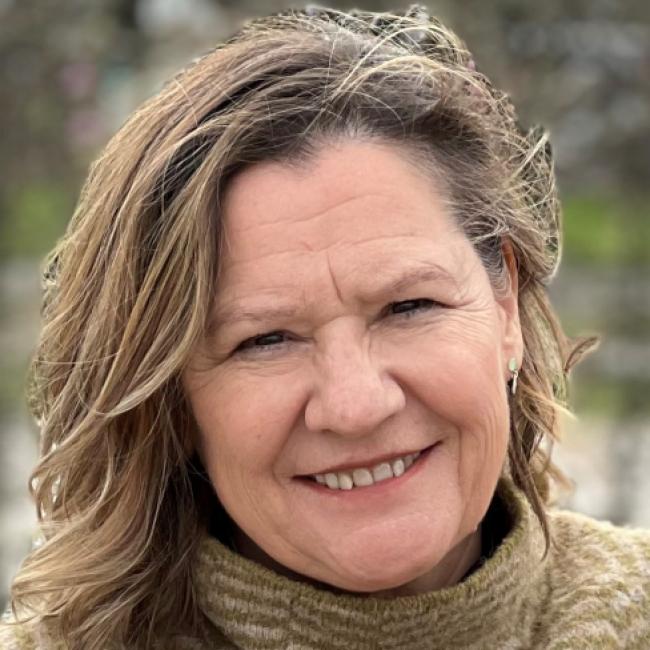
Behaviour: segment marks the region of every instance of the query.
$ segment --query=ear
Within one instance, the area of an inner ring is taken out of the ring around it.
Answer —
[[[503,290],[496,297],[501,328],[500,333],[504,376],[507,381],[510,377],[508,366],[510,358],[515,357],[518,369],[522,366],[523,352],[523,339],[520,324],[518,302],[519,281],[518,266],[512,245],[509,240],[504,239],[502,243],[502,252],[506,274]]]

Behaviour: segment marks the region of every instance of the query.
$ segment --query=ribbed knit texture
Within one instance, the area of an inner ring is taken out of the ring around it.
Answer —
[[[499,485],[497,498],[502,499],[513,519],[513,527],[491,557],[462,583],[436,592],[391,599],[336,594],[279,575],[231,551],[219,541],[206,535],[202,540],[196,566],[196,585],[200,603],[208,621],[208,644],[188,640],[180,646],[189,650],[225,649],[266,650],[392,649],[433,650],[513,650],[650,649],[650,531],[620,528],[573,513],[551,510],[549,516],[554,545],[543,560],[544,542],[541,529],[522,493],[504,480]],[[0,629],[1,650],[24,650],[35,647],[26,639],[20,640],[15,631]]]

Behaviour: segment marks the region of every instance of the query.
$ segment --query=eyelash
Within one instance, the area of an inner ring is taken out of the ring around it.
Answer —
[[[401,319],[407,320],[412,318],[423,311],[428,311],[434,306],[439,306],[442,304],[433,300],[424,298],[419,298],[391,303],[381,311],[381,316],[395,316]],[[275,330],[252,337],[241,342],[234,351],[234,353],[249,353],[253,351],[256,353],[271,351],[286,342],[286,339],[267,345],[255,345],[261,340],[271,337],[286,336],[285,332],[279,330]],[[389,311],[397,306],[407,305],[410,303],[416,304],[416,308],[406,311],[396,312]]]

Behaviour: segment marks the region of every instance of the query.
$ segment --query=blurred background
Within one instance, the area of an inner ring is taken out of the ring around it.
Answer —
[[[543,3],[518,0],[438,0],[424,4],[464,38],[475,55],[478,68],[513,97],[524,123],[545,125],[551,132],[565,217],[565,246],[562,266],[551,292],[569,335],[601,333],[603,345],[573,373],[571,399],[576,418],[566,420],[563,443],[554,450],[557,463],[576,484],[575,492],[562,496],[562,505],[621,524],[650,526],[650,282],[650,3],[643,0],[547,0]],[[43,256],[64,231],[89,164],[131,110],[161,87],[162,81],[235,30],[244,19],[297,4],[265,0],[0,0],[0,439],[0,609],[6,601],[10,579],[29,547],[36,516],[27,494],[28,475],[37,455],[37,431],[26,412],[23,377],[39,330],[39,269]],[[353,3],[330,2],[330,7],[381,10],[406,8],[407,2],[373,0]]]

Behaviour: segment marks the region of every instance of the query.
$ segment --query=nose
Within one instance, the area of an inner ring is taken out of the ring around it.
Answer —
[[[317,361],[318,375],[316,386],[307,403],[305,411],[305,420],[307,428],[314,431],[322,431],[326,430],[349,436],[361,436],[374,432],[381,423],[404,408],[405,396],[402,389],[392,376],[373,363],[367,350],[360,344],[332,345],[329,351]]]

